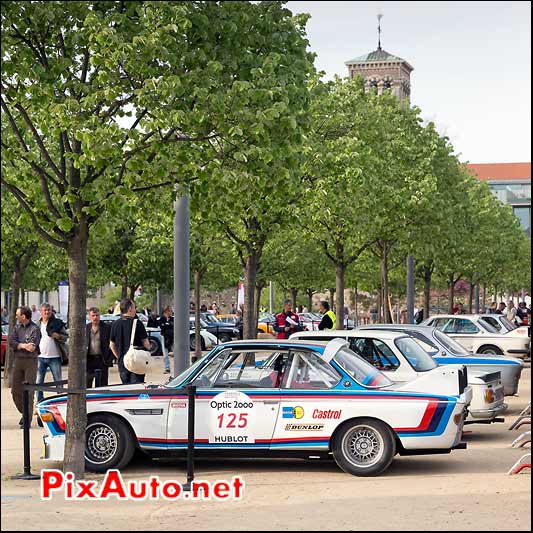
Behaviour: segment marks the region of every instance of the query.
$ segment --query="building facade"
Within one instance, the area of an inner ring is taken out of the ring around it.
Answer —
[[[468,164],[467,168],[479,179],[487,182],[494,195],[501,201],[512,206],[514,214],[519,220],[527,235],[531,238],[531,162],[527,163],[500,163]]]

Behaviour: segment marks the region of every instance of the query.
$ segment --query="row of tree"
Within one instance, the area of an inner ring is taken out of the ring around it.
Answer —
[[[437,133],[433,124],[423,124],[418,110],[388,94],[367,93],[359,80],[324,82],[314,67],[305,32],[306,16],[295,16],[279,2],[8,2],[2,9],[2,287],[41,289],[52,286],[54,276],[68,274],[70,342],[69,388],[82,388],[85,383],[84,331],[87,289],[114,280],[122,285],[126,296],[140,286],[172,287],[172,205],[177,192],[191,195],[191,267],[197,287],[204,281],[229,286],[242,273],[245,279],[245,337],[254,337],[261,291],[271,279],[294,293],[334,287],[341,325],[345,285],[358,280],[380,288],[383,319],[389,321],[390,272],[412,252],[428,288],[435,272],[449,279],[451,290],[458,278],[510,287],[529,284],[527,273],[509,265],[509,256],[528,253],[527,240],[508,207],[503,206],[461,166],[448,140]],[[68,395],[65,469],[82,478],[86,409],[83,395]],[[373,279],[378,264],[379,280]]]

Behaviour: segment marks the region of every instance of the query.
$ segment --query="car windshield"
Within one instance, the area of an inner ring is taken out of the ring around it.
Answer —
[[[357,355],[351,350],[344,347],[339,350],[334,357],[333,361],[358,383],[367,388],[379,388],[391,386],[393,382],[381,372],[373,366]]]
[[[414,369],[418,372],[423,372],[431,370],[438,366],[429,354],[411,337],[400,337],[394,341],[397,347]]]
[[[215,315],[208,313],[202,313],[200,319],[202,324],[202,320],[208,323],[219,323],[219,321],[215,316]]]
[[[208,327],[208,323],[204,320],[201,317],[200,319],[200,324],[201,328],[205,328]],[[190,317],[190,328],[193,329],[195,328],[195,319],[194,317]]]
[[[486,330],[487,331],[494,334],[500,334],[499,330],[481,318],[480,318],[478,322],[480,326]]]
[[[470,352],[459,343],[452,338],[435,328],[434,332],[434,336],[445,349],[455,356],[466,356],[471,355]]]
[[[162,384],[163,386],[168,387],[176,388],[182,384],[203,364],[204,364],[207,356],[205,356],[198,360],[192,365],[181,373],[176,377],[166,384]]]

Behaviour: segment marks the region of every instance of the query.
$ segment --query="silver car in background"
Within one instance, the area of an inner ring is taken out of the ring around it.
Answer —
[[[463,364],[468,368],[469,374],[481,373],[500,372],[505,396],[517,394],[518,385],[524,365],[522,360],[510,356],[496,355],[486,356],[482,354],[473,354],[456,341],[436,328],[435,327],[409,324],[376,324],[374,325],[359,326],[361,330],[379,329],[391,331],[403,332],[415,338],[424,349],[435,359],[438,364]]]

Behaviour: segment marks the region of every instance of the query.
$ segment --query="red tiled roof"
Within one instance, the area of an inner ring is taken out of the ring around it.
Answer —
[[[494,163],[472,164],[468,164],[467,168],[475,173],[480,180],[494,181],[505,180],[531,180],[531,162],[526,163]]]

